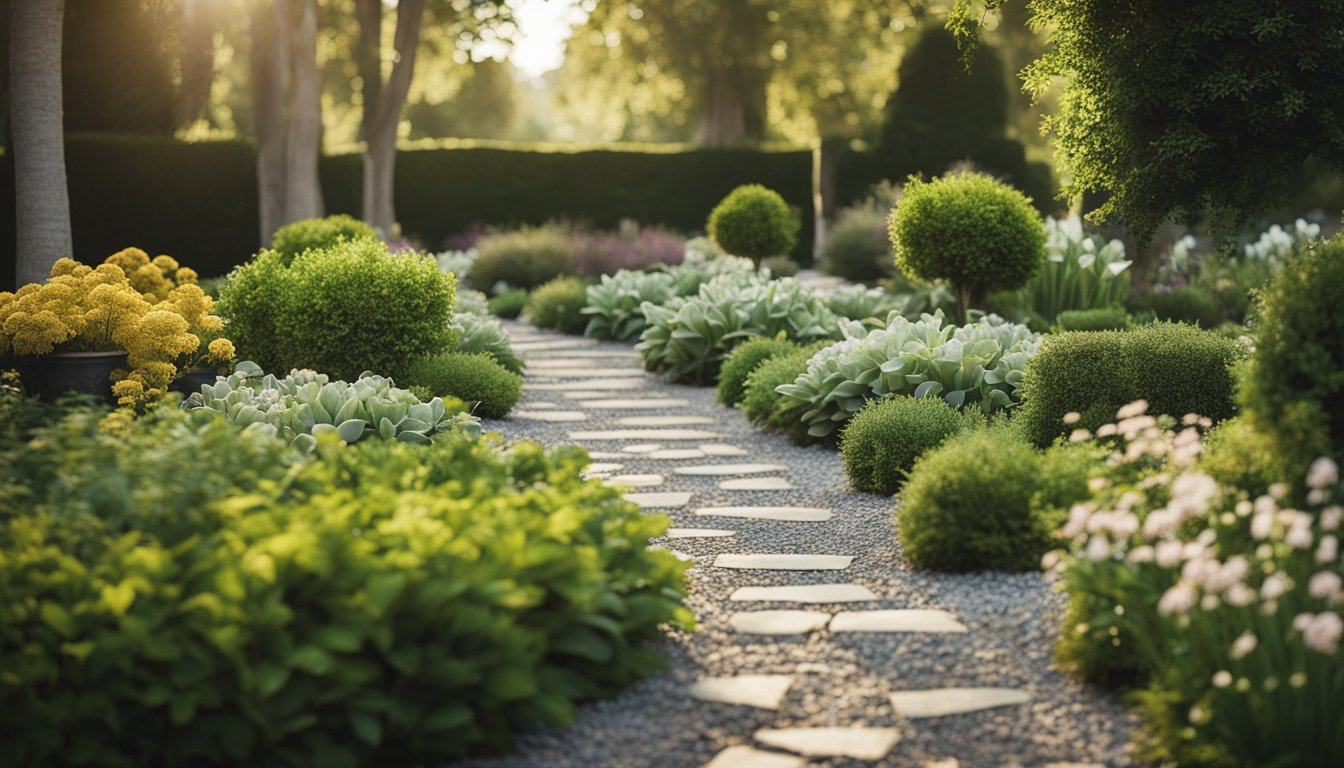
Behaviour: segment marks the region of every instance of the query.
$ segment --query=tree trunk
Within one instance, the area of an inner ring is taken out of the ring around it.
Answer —
[[[744,141],[746,137],[746,107],[743,96],[738,87],[737,79],[732,72],[721,70],[711,70],[706,73],[704,92],[700,107],[700,115],[696,141],[703,144],[728,144]]]
[[[180,0],[181,10],[181,35],[180,60],[181,80],[174,103],[174,126],[179,129],[188,126],[202,118],[209,100],[214,74],[214,39],[218,18],[203,0]]]
[[[258,4],[252,11],[251,25],[252,37],[250,64],[256,148],[260,236],[261,246],[269,246],[274,232],[285,223],[286,153],[285,97],[287,75],[289,70],[287,36],[283,3],[272,6]]]
[[[365,220],[385,237],[395,235],[394,180],[397,128],[411,82],[424,12],[425,0],[399,0],[394,43],[397,56],[387,83],[380,85],[378,101],[371,124],[365,126],[365,137],[363,195],[363,212]]]
[[[355,0],[356,15],[359,23],[359,35],[355,53],[361,84],[362,116],[358,140],[366,140],[368,128],[372,125],[382,84],[381,58],[382,0]]]
[[[317,30],[316,0],[291,0],[284,4],[290,12],[289,23],[290,106],[285,157],[285,204],[284,223],[323,216],[324,210],[318,167],[322,141],[321,91],[316,52]]]
[[[10,28],[10,99],[14,153],[16,236],[16,285],[41,281],[48,277],[51,265],[61,257],[74,255],[64,153],[61,58],[65,0],[25,0],[13,4]]]

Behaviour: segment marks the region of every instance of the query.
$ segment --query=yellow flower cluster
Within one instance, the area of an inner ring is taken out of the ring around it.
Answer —
[[[162,395],[181,368],[204,366],[223,368],[235,356],[232,343],[221,337],[202,344],[202,336],[218,336],[224,323],[212,313],[213,301],[195,282],[196,274],[165,255],[150,261],[143,251],[127,248],[94,269],[64,257],[54,265],[47,283],[23,285],[16,293],[0,292],[0,355],[39,356],[54,352],[126,350],[131,371],[114,373],[113,393],[123,405],[135,405]],[[128,278],[127,267],[135,270]]]

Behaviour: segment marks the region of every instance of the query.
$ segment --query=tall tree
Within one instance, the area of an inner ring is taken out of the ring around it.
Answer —
[[[14,2],[10,24],[10,113],[16,189],[16,281],[18,285],[44,280],[56,259],[74,255],[64,153],[61,63],[64,0]]]
[[[290,91],[286,156],[285,223],[325,215],[319,175],[322,134],[321,84],[317,60],[317,40],[318,32],[316,0],[290,0],[279,4],[287,11],[290,75]]]
[[[395,217],[393,193],[397,130],[410,87],[425,9],[425,0],[399,0],[394,38],[395,59],[388,80],[377,85],[375,104],[371,115],[366,110],[365,115],[373,120],[364,126],[365,148],[363,158],[363,218],[386,236],[391,236]]]
[[[173,123],[175,128],[185,127],[201,119],[209,102],[215,71],[215,35],[220,25],[219,13],[223,6],[212,0],[179,0],[180,28],[178,44],[178,55],[180,79],[173,107]]]

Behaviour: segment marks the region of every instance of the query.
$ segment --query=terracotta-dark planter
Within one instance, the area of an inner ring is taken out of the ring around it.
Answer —
[[[215,383],[218,377],[215,371],[190,371],[183,374],[169,385],[169,389],[187,396],[200,391],[203,385]]]
[[[69,392],[91,395],[110,403],[114,402],[111,391],[110,375],[115,369],[127,369],[127,353],[123,351],[106,352],[77,352],[55,353],[31,358],[27,369],[25,383],[28,390],[47,401],[52,401]]]

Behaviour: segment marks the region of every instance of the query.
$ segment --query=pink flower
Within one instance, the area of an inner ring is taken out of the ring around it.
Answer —
[[[1275,600],[1287,592],[1292,587],[1292,582],[1286,575],[1281,572],[1276,572],[1268,576],[1261,585],[1261,597],[1265,600]]]
[[[1338,540],[1336,536],[1332,535],[1325,535],[1321,539],[1318,545],[1315,556],[1317,562],[1322,564],[1332,562],[1337,558],[1338,552]]]
[[[1331,506],[1322,510],[1320,518],[1320,525],[1323,530],[1336,530],[1344,519],[1344,509],[1339,506]]]
[[[1103,536],[1093,536],[1089,542],[1086,551],[1086,557],[1093,562],[1101,562],[1111,557],[1111,548],[1109,543]]]

